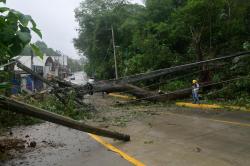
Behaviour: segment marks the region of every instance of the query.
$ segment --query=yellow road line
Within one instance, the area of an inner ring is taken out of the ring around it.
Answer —
[[[208,109],[216,109],[229,108],[231,109],[244,111],[249,112],[250,110],[247,109],[247,108],[236,106],[226,106],[214,104],[213,105],[209,104],[196,104],[190,103],[180,102],[176,102],[177,107],[178,106],[185,107],[195,108]]]
[[[245,123],[230,121],[223,120],[208,118],[203,118],[203,119],[211,121],[223,123],[228,124],[235,125],[239,126],[250,127],[250,123]],[[189,118],[191,117],[187,115],[183,115],[175,113],[164,113],[168,115],[172,115],[188,118]]]
[[[223,107],[219,105],[215,105],[203,104],[196,104],[190,103],[180,102],[176,102],[176,105],[179,106],[186,107],[197,108],[208,109],[206,108],[211,109],[218,109]]]
[[[108,149],[118,154],[131,163],[136,166],[144,166],[146,165],[141,162],[130,156],[124,152],[120,150],[112,145],[105,141],[101,138],[98,136],[91,134],[89,134],[92,138],[104,146]]]
[[[241,126],[248,127],[250,127],[250,124],[246,123],[237,122],[229,121],[220,120],[214,119],[209,119],[207,120],[218,122],[229,124]]]
[[[137,98],[128,96],[115,93],[109,93],[109,96],[116,97],[128,100],[136,99]]]

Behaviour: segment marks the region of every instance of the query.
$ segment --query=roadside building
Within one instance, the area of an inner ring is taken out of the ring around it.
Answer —
[[[53,77],[58,77],[62,79],[66,78],[69,74],[69,70],[67,64],[67,56],[50,56],[44,55],[42,59],[36,56],[27,56],[21,55],[17,57],[16,57],[20,62],[40,75],[47,79],[51,79]],[[15,94],[19,91],[24,91],[28,93],[31,93],[37,91],[43,90],[47,86],[44,83],[24,71],[16,66],[15,65],[14,70],[15,75],[12,81],[13,85],[13,89],[14,87],[16,88],[11,91]]]

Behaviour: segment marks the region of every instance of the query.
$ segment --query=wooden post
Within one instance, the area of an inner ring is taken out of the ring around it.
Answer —
[[[27,104],[1,96],[0,97],[0,104],[1,108],[18,113],[19,113],[31,116],[36,118],[54,123],[65,126],[70,128],[89,133],[97,135],[116,139],[126,141],[130,141],[130,137],[129,135],[125,135],[117,132],[113,132],[94,127],[79,122],[66,117],[61,116],[56,114]]]
[[[112,36],[113,50],[114,57],[115,67],[115,76],[117,80],[118,78],[118,74],[117,63],[116,52],[115,39],[113,26],[111,26]]]

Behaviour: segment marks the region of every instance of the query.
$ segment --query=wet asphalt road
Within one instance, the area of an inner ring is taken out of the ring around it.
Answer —
[[[130,166],[131,164],[127,161],[115,153],[108,150],[102,145],[93,140],[88,134],[78,131],[57,125],[50,123],[41,124],[28,127],[18,128],[12,130],[14,137],[21,139],[27,140],[28,142],[35,141],[38,145],[33,149],[29,149],[29,151],[24,153],[21,157],[11,160],[3,164],[0,163],[0,165],[9,166],[23,166],[65,166],[110,166],[114,165],[125,166]],[[78,72],[74,74],[75,80],[72,81],[73,83],[81,85],[86,83],[87,78],[85,72]]]
[[[14,137],[20,138],[29,141],[35,141],[38,145],[33,149],[28,148],[30,151],[25,153],[22,156],[9,161],[3,164],[5,166],[13,165],[14,166],[72,166],[109,166],[113,165],[126,166],[132,165],[127,161],[115,153],[108,150],[103,146],[98,143],[91,138],[88,134],[53,124],[49,123],[44,123],[38,125],[27,127],[21,128],[17,128],[12,130]]]

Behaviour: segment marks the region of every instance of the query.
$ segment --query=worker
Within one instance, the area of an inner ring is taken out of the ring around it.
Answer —
[[[197,80],[193,80],[192,83],[193,84],[192,87],[192,91],[193,103],[198,104],[196,103],[200,104],[198,92],[199,92],[199,85]]]

